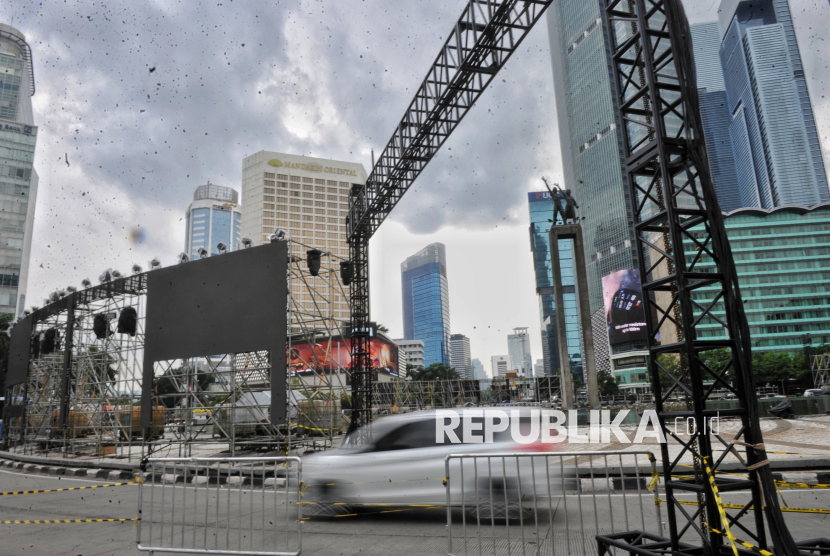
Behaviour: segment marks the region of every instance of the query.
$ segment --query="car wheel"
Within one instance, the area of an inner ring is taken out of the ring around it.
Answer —
[[[466,513],[469,520],[474,521],[477,519],[482,522],[491,521],[530,519],[533,513],[532,508],[524,506],[517,500],[509,500],[506,504],[503,500],[502,502],[485,500],[480,502],[478,506],[466,507]]]
[[[335,517],[351,513],[354,513],[351,507],[346,505],[338,504],[327,502],[309,502],[302,504],[302,514],[303,518],[308,517]]]
[[[511,520],[526,519],[532,517],[532,509],[521,504],[517,486],[514,480],[509,479],[505,481],[500,478],[480,480],[477,498],[478,505],[466,506],[466,512],[470,519],[483,521],[498,520]]]

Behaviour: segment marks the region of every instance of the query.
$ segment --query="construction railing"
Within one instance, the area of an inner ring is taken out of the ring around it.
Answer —
[[[587,452],[564,453],[512,453],[479,455],[465,454],[451,455],[446,458],[448,554],[457,556],[493,554],[580,555],[597,553],[596,535],[635,530],[663,536],[658,478],[655,457],[648,451]]]
[[[240,457],[236,458],[151,458],[145,461],[146,474],[139,491],[139,522],[137,530],[137,546],[140,551],[180,553],[273,556],[295,556],[301,553],[301,506],[297,504],[297,485],[301,478],[301,460],[296,457]]]

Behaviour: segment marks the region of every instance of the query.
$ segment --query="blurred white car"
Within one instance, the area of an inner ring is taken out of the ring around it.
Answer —
[[[451,454],[479,454],[508,453],[523,454],[550,450],[553,445],[520,444],[513,441],[509,430],[493,433],[493,443],[437,443],[436,438],[436,411],[422,411],[413,413],[384,417],[373,422],[372,440],[369,444],[353,448],[342,448],[303,456],[303,515],[336,515],[353,511],[365,505],[380,504],[394,506],[431,505],[444,506],[447,502],[445,458]],[[530,458],[464,459],[464,496],[466,506],[475,502],[476,498],[500,503],[518,500],[521,476],[526,489],[532,489],[533,470],[538,474],[537,481],[543,478],[544,463],[536,462],[537,469],[531,470]],[[458,460],[452,460],[451,478],[452,505],[460,505],[462,501],[461,469]],[[526,410],[520,410],[520,424],[524,428]],[[473,422],[483,423],[484,416],[472,418]],[[495,408],[482,408],[482,412],[499,411]],[[459,426],[456,430],[460,441],[463,437]]]

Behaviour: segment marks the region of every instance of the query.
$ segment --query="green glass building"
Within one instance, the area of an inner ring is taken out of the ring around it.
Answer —
[[[736,210],[725,215],[725,223],[736,266],[754,351],[801,351],[804,347],[805,335],[810,333],[812,345],[830,343],[830,202],[808,208],[789,206],[770,210],[747,208]],[[722,325],[710,318],[700,329],[702,334],[709,338],[724,338]],[[705,307],[712,298],[713,292],[702,287],[695,295],[696,301]],[[685,248],[687,266],[698,254],[694,245],[688,243]],[[704,256],[696,268],[712,271],[714,264]],[[722,304],[717,314],[723,315]]]

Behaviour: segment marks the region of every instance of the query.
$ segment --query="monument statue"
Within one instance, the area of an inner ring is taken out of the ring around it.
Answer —
[[[555,225],[557,221],[557,217],[561,217],[563,223],[567,224],[570,219],[574,224],[578,223],[576,211],[579,207],[571,193],[571,189],[567,189],[563,192],[556,183],[552,189],[547,177],[542,176],[542,179],[548,190],[554,203],[554,214],[553,221]]]
[[[576,209],[580,208],[571,194],[571,189],[566,189],[563,195],[560,190],[560,196],[565,202],[563,221],[568,222],[566,221],[571,220],[575,223],[577,223]]]

